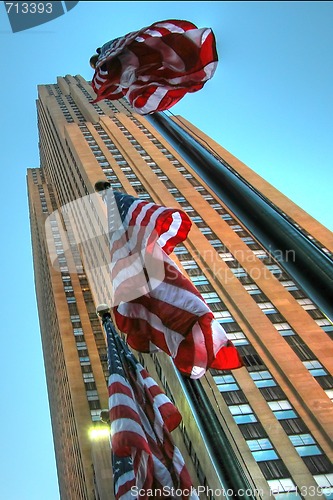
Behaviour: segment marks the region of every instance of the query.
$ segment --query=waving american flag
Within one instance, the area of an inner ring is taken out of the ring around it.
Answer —
[[[178,102],[186,93],[195,92],[203,88],[204,84],[214,76],[218,59],[214,34],[210,28],[204,28],[198,29],[193,23],[182,20],[164,20],[106,43],[98,50],[99,54],[95,68],[95,73],[92,80],[92,86],[97,95],[95,102],[104,99],[116,100],[125,96],[133,107],[135,111],[141,114],[147,114],[168,109]]]
[[[140,499],[149,500],[149,491],[178,490],[185,492],[176,497],[184,500],[189,498],[193,500],[198,498],[196,494],[185,493],[192,490],[192,483],[180,451],[174,444],[170,432],[178,426],[181,420],[181,416],[177,409],[144,368],[137,360],[115,331],[109,313],[103,316],[104,327],[107,335],[109,370],[109,412],[111,428],[111,442],[114,477],[114,491],[116,500],[124,500],[136,498],[135,492],[140,490]],[[153,498],[161,498],[156,494]]]
[[[178,243],[185,239],[192,223],[187,215],[180,210],[164,207],[107,189],[106,194],[110,236],[111,264],[111,276],[114,288],[115,303],[112,307],[116,324],[120,331],[126,334],[128,344],[139,352],[151,352],[162,350],[172,357],[175,365],[182,373],[195,379],[202,377],[208,368],[227,370],[244,366],[236,349],[229,341],[223,328],[214,318],[213,314],[200,294],[190,280],[186,278],[168,255]],[[118,224],[114,224],[117,213],[119,217]]]

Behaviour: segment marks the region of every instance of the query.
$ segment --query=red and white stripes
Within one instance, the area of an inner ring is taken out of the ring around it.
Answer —
[[[98,60],[92,84],[97,96],[94,102],[107,98],[113,100],[126,96],[136,112],[143,114],[147,114],[168,109],[181,99],[186,93],[199,91],[208,80],[212,78],[217,67],[218,58],[217,54],[214,34],[210,28],[199,29],[193,24],[187,21],[179,20],[169,20],[156,23],[139,31],[130,33],[106,44],[101,48],[101,53]]]

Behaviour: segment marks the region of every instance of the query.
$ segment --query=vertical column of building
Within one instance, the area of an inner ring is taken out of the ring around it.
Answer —
[[[45,362],[48,380],[54,380],[56,374],[64,373],[67,383],[61,384],[63,378],[59,379],[60,388],[68,389],[66,394],[54,388],[53,384],[48,382],[60,488],[62,493],[62,498],[94,498],[94,482],[91,449],[92,444],[89,432],[94,424],[99,425],[101,409],[107,407],[107,388],[106,379],[108,375],[105,339],[98,319],[95,312],[95,306],[75,235],[75,227],[72,227],[73,220],[68,220],[68,211],[61,209],[67,204],[87,194],[89,185],[84,168],[80,172],[76,167],[74,155],[71,151],[65,138],[69,133],[66,129],[76,129],[77,125],[84,122],[85,118],[70,95],[65,83],[60,81],[63,92],[59,85],[39,88],[40,98],[38,102],[38,114],[40,141],[41,171],[48,179],[47,194],[52,190],[53,201],[46,214],[53,212],[53,216],[44,227],[45,217],[39,220],[39,237],[45,247],[43,255],[35,258],[52,274],[52,279],[42,279],[37,293],[38,297],[48,296],[55,313],[54,320],[59,348],[59,355],[57,361],[61,366],[61,370],[54,364],[55,355],[52,349],[45,347]],[[42,337],[48,338],[48,323],[41,318]],[[49,251],[58,258],[52,264],[47,255]],[[70,413],[64,415],[61,409],[67,407],[71,408]],[[41,305],[39,314],[43,317],[44,309]],[[111,477],[111,467],[109,454],[109,476]],[[112,488],[112,481],[109,480],[109,492]],[[54,210],[58,210],[58,217],[54,216]],[[45,233],[48,229],[47,246]],[[45,292],[48,287],[52,292]]]
[[[51,267],[45,236],[45,220],[55,207],[52,201],[52,194],[51,187],[46,184],[39,169],[28,170],[28,183],[34,264],[37,299],[50,408],[60,491],[61,497],[70,499],[79,498],[86,499],[90,498],[89,489],[90,464],[86,463],[82,454],[82,440],[83,436],[82,421],[86,412],[85,403],[80,396],[80,378],[67,368],[76,354],[75,335],[69,315],[70,301],[67,306],[67,295],[72,289],[70,280],[61,251],[62,244],[58,224],[52,223],[52,241],[48,243],[53,245],[55,252],[59,252],[60,273]]]

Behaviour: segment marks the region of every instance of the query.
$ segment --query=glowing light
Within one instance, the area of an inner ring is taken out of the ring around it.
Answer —
[[[94,441],[101,440],[108,438],[110,435],[110,431],[109,427],[94,427],[89,430],[89,438]]]

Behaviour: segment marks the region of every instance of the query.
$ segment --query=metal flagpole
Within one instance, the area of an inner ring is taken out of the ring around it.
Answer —
[[[133,464],[132,457],[128,456],[122,456],[120,457],[115,454],[111,446],[110,452],[113,474],[113,491],[116,499],[123,495],[130,495],[134,500],[138,497],[132,493],[131,489],[135,484],[135,474]],[[120,339],[114,330],[114,327],[109,306],[105,304],[101,304],[97,307],[96,312],[102,322],[107,338],[107,349],[109,376],[115,370],[120,370],[120,374],[123,371],[121,367],[122,364],[121,359],[123,348]],[[109,424],[111,433],[111,424],[109,411],[109,407],[101,412],[101,420]],[[113,359],[111,359],[111,353],[114,353]]]

